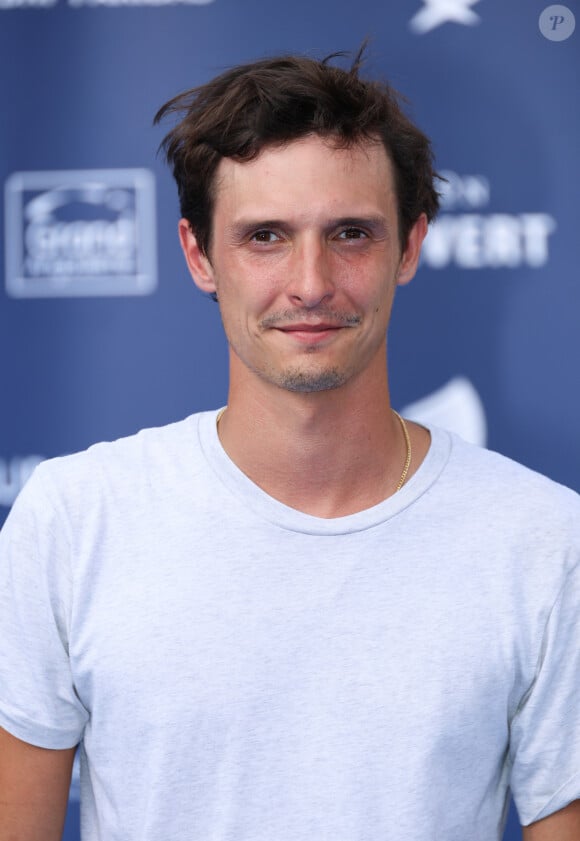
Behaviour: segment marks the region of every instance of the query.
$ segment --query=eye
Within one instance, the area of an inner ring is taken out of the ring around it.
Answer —
[[[349,227],[339,232],[338,238],[342,240],[357,240],[369,238],[366,232],[359,228],[353,227]]]
[[[262,229],[253,233],[250,239],[255,242],[268,244],[273,243],[279,240],[279,236],[272,231],[268,229]]]

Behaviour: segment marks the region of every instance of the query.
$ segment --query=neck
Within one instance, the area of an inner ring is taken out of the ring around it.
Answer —
[[[391,410],[386,371],[384,377],[369,391],[354,384],[325,392],[298,395],[261,382],[258,388],[231,388],[226,411],[220,420],[219,429],[220,440],[229,456],[244,473],[268,494],[289,506],[321,518],[344,516],[375,505],[396,492],[406,462],[408,447],[400,421]],[[412,474],[428,448],[428,432],[409,425],[414,454],[408,475]]]

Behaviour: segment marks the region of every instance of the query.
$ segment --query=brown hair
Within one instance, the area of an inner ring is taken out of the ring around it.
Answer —
[[[397,189],[400,243],[404,248],[411,227],[423,212],[430,222],[438,212],[439,196],[434,186],[433,156],[429,139],[414,125],[401,108],[399,94],[386,83],[361,79],[359,75],[363,45],[348,72],[331,64],[330,60],[342,54],[336,53],[321,61],[299,56],[284,56],[265,59],[229,69],[206,84],[180,94],[162,106],[155,117],[155,124],[171,113],[182,114],[182,119],[165,137],[161,145],[177,183],[182,216],[188,220],[203,252],[210,255],[215,173],[221,159],[227,156],[242,162],[255,158],[264,147],[286,143],[313,134],[329,138],[340,147],[347,147],[366,140],[381,140],[393,164]]]

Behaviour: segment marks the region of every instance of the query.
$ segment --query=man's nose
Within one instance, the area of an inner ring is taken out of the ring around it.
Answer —
[[[334,293],[334,286],[331,268],[331,262],[324,243],[318,237],[313,235],[296,244],[292,255],[289,275],[287,285],[287,293],[294,303],[307,308],[313,308],[332,297]]]

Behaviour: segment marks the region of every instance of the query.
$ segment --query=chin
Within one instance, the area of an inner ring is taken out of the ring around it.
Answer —
[[[310,393],[330,390],[338,388],[344,384],[347,378],[344,372],[337,369],[329,369],[323,371],[313,372],[297,370],[284,372],[277,382],[280,387],[286,390],[298,393]]]

